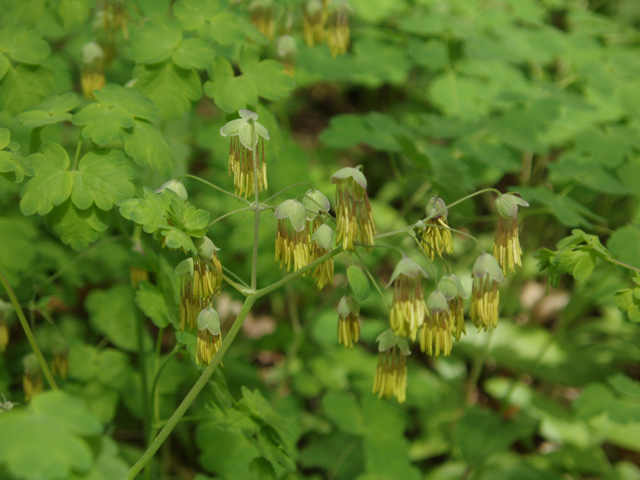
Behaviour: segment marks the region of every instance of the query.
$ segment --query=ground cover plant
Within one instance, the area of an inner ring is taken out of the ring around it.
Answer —
[[[289,1],[157,0],[7,0],[0,9],[0,479],[411,479],[640,479],[640,47],[640,8],[634,0],[414,0]]]

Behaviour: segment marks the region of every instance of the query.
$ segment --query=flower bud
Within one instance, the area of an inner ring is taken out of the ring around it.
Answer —
[[[186,189],[184,185],[178,180],[173,179],[168,181],[158,188],[155,193],[159,194],[163,192],[167,189],[171,190],[175,193],[185,202],[186,202],[188,198],[188,194]]]

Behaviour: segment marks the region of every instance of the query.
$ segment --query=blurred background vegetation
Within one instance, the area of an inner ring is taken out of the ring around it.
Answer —
[[[362,337],[351,352],[337,343],[337,303],[349,291],[345,271],[352,261],[347,255],[337,257],[335,285],[318,293],[311,279],[298,280],[258,303],[212,380],[145,472],[145,478],[429,480],[640,479],[640,72],[640,3],[635,0],[355,0],[340,2],[181,0],[175,1],[7,0],[0,5],[0,125],[10,132],[0,157],[0,267],[18,296],[47,360],[69,363],[67,379],[57,376],[64,393],[38,393],[29,404],[24,397],[22,381],[42,382],[41,374],[27,357],[31,349],[8,302],[0,320],[9,339],[0,356],[0,392],[17,407],[0,413],[0,478],[122,478],[145,449],[147,438],[174,410],[200,374],[193,360],[194,335],[175,333],[178,281],[172,271],[185,255],[164,249],[120,216],[118,208],[81,210],[69,200],[42,216],[20,204],[20,191],[32,173],[29,158],[44,140],[61,144],[70,155],[100,147],[126,153],[126,170],[138,193],[187,172],[230,189],[227,168],[229,142],[218,131],[241,107],[255,110],[272,135],[266,150],[270,194],[305,181],[334,199],[330,177],[339,167],[363,165],[379,233],[403,228],[424,217],[426,202],[436,194],[449,203],[485,187],[517,192],[532,206],[519,212],[523,267],[501,286],[501,319],[495,332],[477,334],[472,324],[449,358],[427,358],[417,350],[409,357],[407,400],[402,405],[370,395],[377,359],[376,336],[388,326],[388,307],[375,291],[362,305]],[[253,217],[240,214],[224,218],[208,229],[224,266],[248,279],[253,241]],[[489,192],[450,209],[449,225],[472,235],[491,252],[497,217]],[[456,273],[470,292],[472,264],[481,251],[466,235],[454,234],[454,254],[434,264],[437,274]],[[260,231],[259,285],[265,286],[283,277],[272,258],[277,223],[266,213]],[[216,218],[239,207],[236,201],[186,178],[190,201]],[[148,117],[134,112],[133,101],[90,96],[101,83],[130,86],[155,104]],[[304,33],[326,9],[322,29],[329,39],[349,23],[351,43],[335,57],[325,41],[308,47]],[[361,258],[384,288],[399,256],[377,248]],[[216,303],[225,331],[241,305],[234,291],[224,288]],[[410,237],[386,239],[426,266]],[[129,280],[131,266],[150,272],[150,282],[134,290]],[[93,116],[82,110],[100,101],[112,110]],[[132,123],[113,112],[122,107]]]

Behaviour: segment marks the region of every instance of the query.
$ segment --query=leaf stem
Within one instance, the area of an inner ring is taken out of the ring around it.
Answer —
[[[237,317],[218,351],[211,362],[204,370],[201,375],[187,395],[168,420],[162,429],[138,461],[132,466],[127,475],[127,480],[133,480],[136,476],[152,458],[163,443],[194,401],[200,392],[208,382],[210,378],[220,363],[240,329],[247,315],[257,299],[257,295],[250,295],[246,299]]]
[[[290,186],[285,188],[271,196],[267,198],[264,202],[265,203],[266,203],[273,199],[289,190],[290,190],[299,186],[305,185],[311,187],[309,188],[314,189],[313,185],[311,183],[307,182],[302,182]]]
[[[239,196],[227,191],[220,187],[214,184],[194,175],[188,174],[182,174],[177,177],[178,180],[184,177],[190,178],[201,182],[225,194],[243,202],[251,206],[251,202]]]
[[[247,207],[235,210],[234,210],[223,215],[217,218],[209,223],[206,228],[208,229],[209,228],[214,224],[226,217],[227,217],[236,213],[242,212],[247,210],[251,210],[251,207]]]
[[[252,153],[252,157],[254,176],[254,214],[255,218],[254,223],[254,232],[252,257],[251,280],[251,289],[256,292],[257,286],[257,272],[258,250],[259,237],[260,215],[261,211],[259,199],[259,187],[260,183],[258,178],[257,157],[257,143],[253,145]],[[252,134],[252,140],[257,135],[255,128],[255,123],[251,122]]]
[[[77,167],[79,161],[82,145],[82,137],[80,133],[75,153],[72,168],[71,170],[74,171],[78,168]]]
[[[27,338],[32,348],[42,370],[51,388],[55,390],[59,389],[56,383],[45,359],[39,347],[38,346],[32,331],[22,309],[12,288],[9,284],[2,270],[0,268],[0,282],[3,286],[12,303]]]

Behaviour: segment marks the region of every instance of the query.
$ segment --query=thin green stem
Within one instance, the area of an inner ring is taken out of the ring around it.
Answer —
[[[386,298],[382,290],[373,276],[358,253],[354,252],[358,259],[366,274],[385,303],[391,311],[391,305]]]
[[[80,134],[79,137],[75,153],[74,158],[73,164],[71,170],[74,171],[77,169],[78,162],[79,162],[82,145],[82,137]]]
[[[185,177],[193,179],[201,182],[225,194],[243,202],[251,206],[251,202],[239,196],[227,191],[224,189],[214,184],[194,175],[188,174],[183,174],[178,177],[178,179]]]
[[[472,198],[487,192],[493,192],[499,195],[503,193],[496,189],[492,188],[486,188],[473,193],[462,198],[439,210],[435,212],[428,216],[425,220],[428,220],[437,216],[447,211],[451,208]]]
[[[634,271],[640,273],[640,268],[638,268],[615,259],[607,258],[605,258],[606,261]]]
[[[57,390],[58,387],[49,368],[47,363],[41,351],[38,346],[32,331],[22,309],[12,288],[9,284],[2,270],[0,268],[0,280],[15,310],[27,338],[43,372],[49,384],[53,390]]]
[[[157,368],[151,388],[150,394],[153,399],[154,403],[154,410],[155,418],[154,422],[159,419],[159,404],[158,399],[156,394],[159,381],[162,372],[172,358],[181,350],[181,346],[178,344],[161,362]]]
[[[147,442],[150,437],[150,432],[152,421],[152,413],[148,395],[149,391],[148,384],[148,380],[146,364],[146,353],[144,347],[144,318],[141,312],[137,311],[136,314],[137,332],[138,368],[140,372],[141,384],[141,397],[144,422],[144,432]]]
[[[267,198],[263,203],[267,203],[273,199],[289,190],[290,190],[299,186],[305,185],[310,187],[310,188],[314,189],[313,185],[308,182],[302,182],[289,186],[282,190]]]
[[[217,218],[209,223],[206,228],[212,227],[211,226],[224,218],[234,214],[237,213],[249,210],[251,210],[251,207],[247,207],[235,210],[234,210],[223,215]]]
[[[223,271],[237,280],[239,284],[240,284],[248,289],[251,287],[240,277],[229,269],[223,266]]]
[[[258,179],[257,156],[257,142],[252,150],[252,156],[254,175],[254,216],[254,232],[252,257],[251,280],[251,288],[253,291],[257,291],[257,273],[258,251],[259,238],[260,216],[261,212],[259,198],[259,187],[260,183]],[[255,124],[252,122],[252,139],[256,135]]]
[[[399,234],[406,233],[416,228],[423,221],[419,221],[402,229],[401,229],[385,233],[379,234],[374,237],[376,240],[379,239],[397,235]]]
[[[225,338],[220,348],[209,365],[204,370],[201,375],[187,395],[168,420],[162,429],[138,461],[132,466],[127,475],[127,480],[133,480],[151,459],[184,415],[201,391],[205,386],[216,369],[238,333],[247,315],[257,299],[257,295],[250,295],[246,299],[237,317]]]

